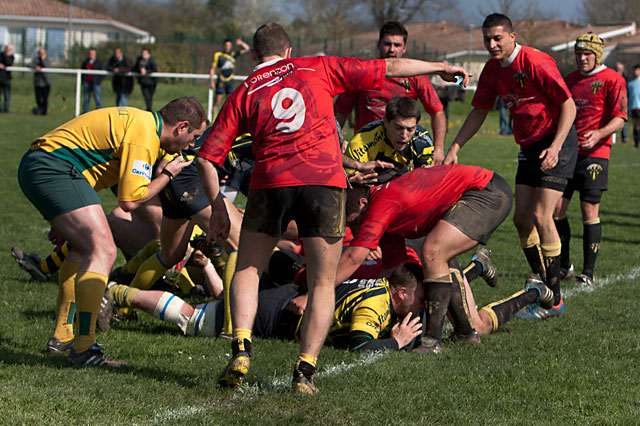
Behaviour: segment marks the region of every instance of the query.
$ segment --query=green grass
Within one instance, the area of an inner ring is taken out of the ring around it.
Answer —
[[[227,340],[182,337],[177,328],[143,315],[138,323],[119,325],[97,337],[112,357],[128,361],[129,367],[116,371],[68,368],[64,356],[46,356],[42,351],[54,327],[56,284],[30,282],[9,256],[12,244],[45,256],[52,248],[46,240],[47,225],[23,196],[16,182],[17,166],[31,139],[73,117],[72,99],[62,100],[57,94],[70,92],[74,81],[54,77],[50,116],[32,117],[33,96],[30,78],[15,76],[12,115],[0,115],[3,153],[0,162],[2,176],[0,244],[5,254],[0,259],[0,424],[257,424],[527,424],[637,424],[640,413],[640,343],[637,326],[640,316],[635,304],[640,266],[640,212],[636,186],[640,179],[640,153],[629,144],[614,146],[610,171],[610,190],[604,195],[602,213],[603,239],[596,272],[601,284],[592,292],[583,292],[572,282],[563,282],[567,309],[563,317],[540,322],[511,321],[478,346],[458,345],[435,357],[402,352],[371,356],[327,348],[321,354],[317,383],[322,393],[311,398],[294,396],[286,392],[297,347],[293,342],[257,340],[247,389],[227,392],[216,385],[217,376],[228,359],[230,349]],[[490,290],[481,280],[471,283],[479,306],[504,297],[520,289],[528,269],[510,218],[495,233],[489,244],[502,278],[498,287]],[[517,146],[510,137],[497,136],[497,115],[492,113],[478,136],[460,152],[460,162],[492,168],[513,184],[515,174]],[[206,85],[159,85],[156,99],[157,106],[180,94],[195,94],[203,103],[206,99]],[[568,211],[573,232],[572,257],[578,270],[581,266],[582,226],[576,200]],[[451,104],[453,128],[447,138],[449,144],[468,109],[468,104]],[[102,191],[106,211],[116,205],[111,193]],[[105,106],[113,101],[107,81],[104,85]],[[132,106],[144,105],[137,89],[131,100]]]

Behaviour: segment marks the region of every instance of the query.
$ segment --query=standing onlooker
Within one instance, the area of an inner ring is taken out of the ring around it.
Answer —
[[[640,64],[634,65],[634,79],[628,83],[628,90],[629,108],[631,112],[633,127],[635,148],[638,148],[640,144]]]
[[[625,65],[621,62],[617,62],[616,65],[616,70],[624,79],[627,84],[629,83],[629,78],[625,71]],[[628,142],[629,138],[628,131],[626,124],[621,128],[621,137],[622,143],[624,143]]]
[[[116,106],[127,106],[127,96],[129,96],[133,89],[134,83],[133,77],[124,75],[128,73],[132,70],[132,62],[130,58],[123,54],[122,50],[119,46],[114,49],[114,55],[109,60],[106,69],[114,73],[112,80],[113,89],[116,95]]]
[[[100,75],[83,74],[83,90],[84,94],[83,103],[83,113],[86,113],[89,109],[90,97],[93,93],[96,109],[102,108],[101,86],[104,76]],[[81,66],[82,69],[93,70],[103,70],[104,68],[103,63],[98,59],[96,50],[92,48],[88,50],[88,57]]]
[[[5,70],[6,67],[12,66],[14,61],[13,48],[12,44],[8,44],[2,52],[0,52],[0,96],[4,96],[4,104],[1,105],[0,112],[9,113],[11,90],[11,72]]]
[[[35,68],[34,77],[34,84],[37,107],[33,108],[32,112],[36,115],[47,115],[48,99],[50,90],[51,82],[49,74],[43,73],[41,69],[50,67],[50,62],[47,58],[46,50],[41,48],[31,64],[31,68]]]
[[[157,78],[149,76],[148,74],[159,71],[155,62],[155,61],[151,55],[150,49],[145,47],[141,50],[141,55],[137,59],[133,71],[142,74],[138,79],[145,102],[147,111],[152,111],[152,99],[156,88]]]
[[[232,93],[234,89],[233,81],[235,64],[236,58],[241,55],[249,51],[249,47],[245,42],[240,39],[236,39],[236,43],[241,49],[237,51],[232,51],[233,47],[232,41],[228,39],[223,42],[223,50],[215,53],[210,70],[210,84],[212,89],[215,90],[215,99],[213,109],[214,118],[223,100],[223,95],[228,95]]]

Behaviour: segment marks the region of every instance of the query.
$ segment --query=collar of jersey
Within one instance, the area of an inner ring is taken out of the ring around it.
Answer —
[[[162,129],[163,124],[161,115],[157,112],[152,112],[155,122],[157,131],[157,135],[160,140]]]
[[[285,59],[283,58],[277,58],[270,61],[262,63],[256,66],[253,70],[254,72],[264,67],[272,65],[279,61]]]
[[[500,63],[503,68],[505,68],[512,64],[515,59],[517,56],[521,49],[521,44],[520,46],[517,42],[514,50],[508,59],[505,63],[501,62]]]
[[[581,70],[580,73],[581,75],[586,77],[594,75],[604,70],[606,67],[605,65],[601,65],[599,66],[594,68],[591,72],[585,73],[584,74]]]

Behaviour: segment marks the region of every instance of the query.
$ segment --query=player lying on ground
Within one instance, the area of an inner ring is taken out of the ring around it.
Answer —
[[[402,349],[421,333],[419,315],[424,303],[421,269],[419,265],[407,263],[398,266],[388,279],[366,280],[351,280],[337,286],[334,314],[327,341],[331,346],[353,350],[363,350]],[[141,290],[110,282],[108,296],[113,301],[104,303],[99,316],[98,325],[101,329],[109,329],[109,320],[117,305],[139,309],[160,319],[177,325],[185,335],[216,337],[222,332],[223,323],[224,302],[220,301],[194,306],[187,304],[179,297],[167,292]],[[253,329],[253,336],[266,338],[271,337],[294,341],[300,335],[301,315],[288,303],[305,291],[292,283],[260,291],[256,318]]]

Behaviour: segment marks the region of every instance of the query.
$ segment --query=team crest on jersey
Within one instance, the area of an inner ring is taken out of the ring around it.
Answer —
[[[410,93],[410,83],[408,79],[404,79],[400,81],[401,84],[404,88],[407,93]]]
[[[596,163],[592,163],[586,169],[588,173],[594,181],[595,181],[600,172],[603,170],[602,166]]]
[[[590,83],[593,91],[594,96],[603,85],[602,81],[597,80]]]
[[[526,74],[520,71],[516,72],[513,76],[514,77],[522,89],[524,87],[525,81],[527,77]]]

